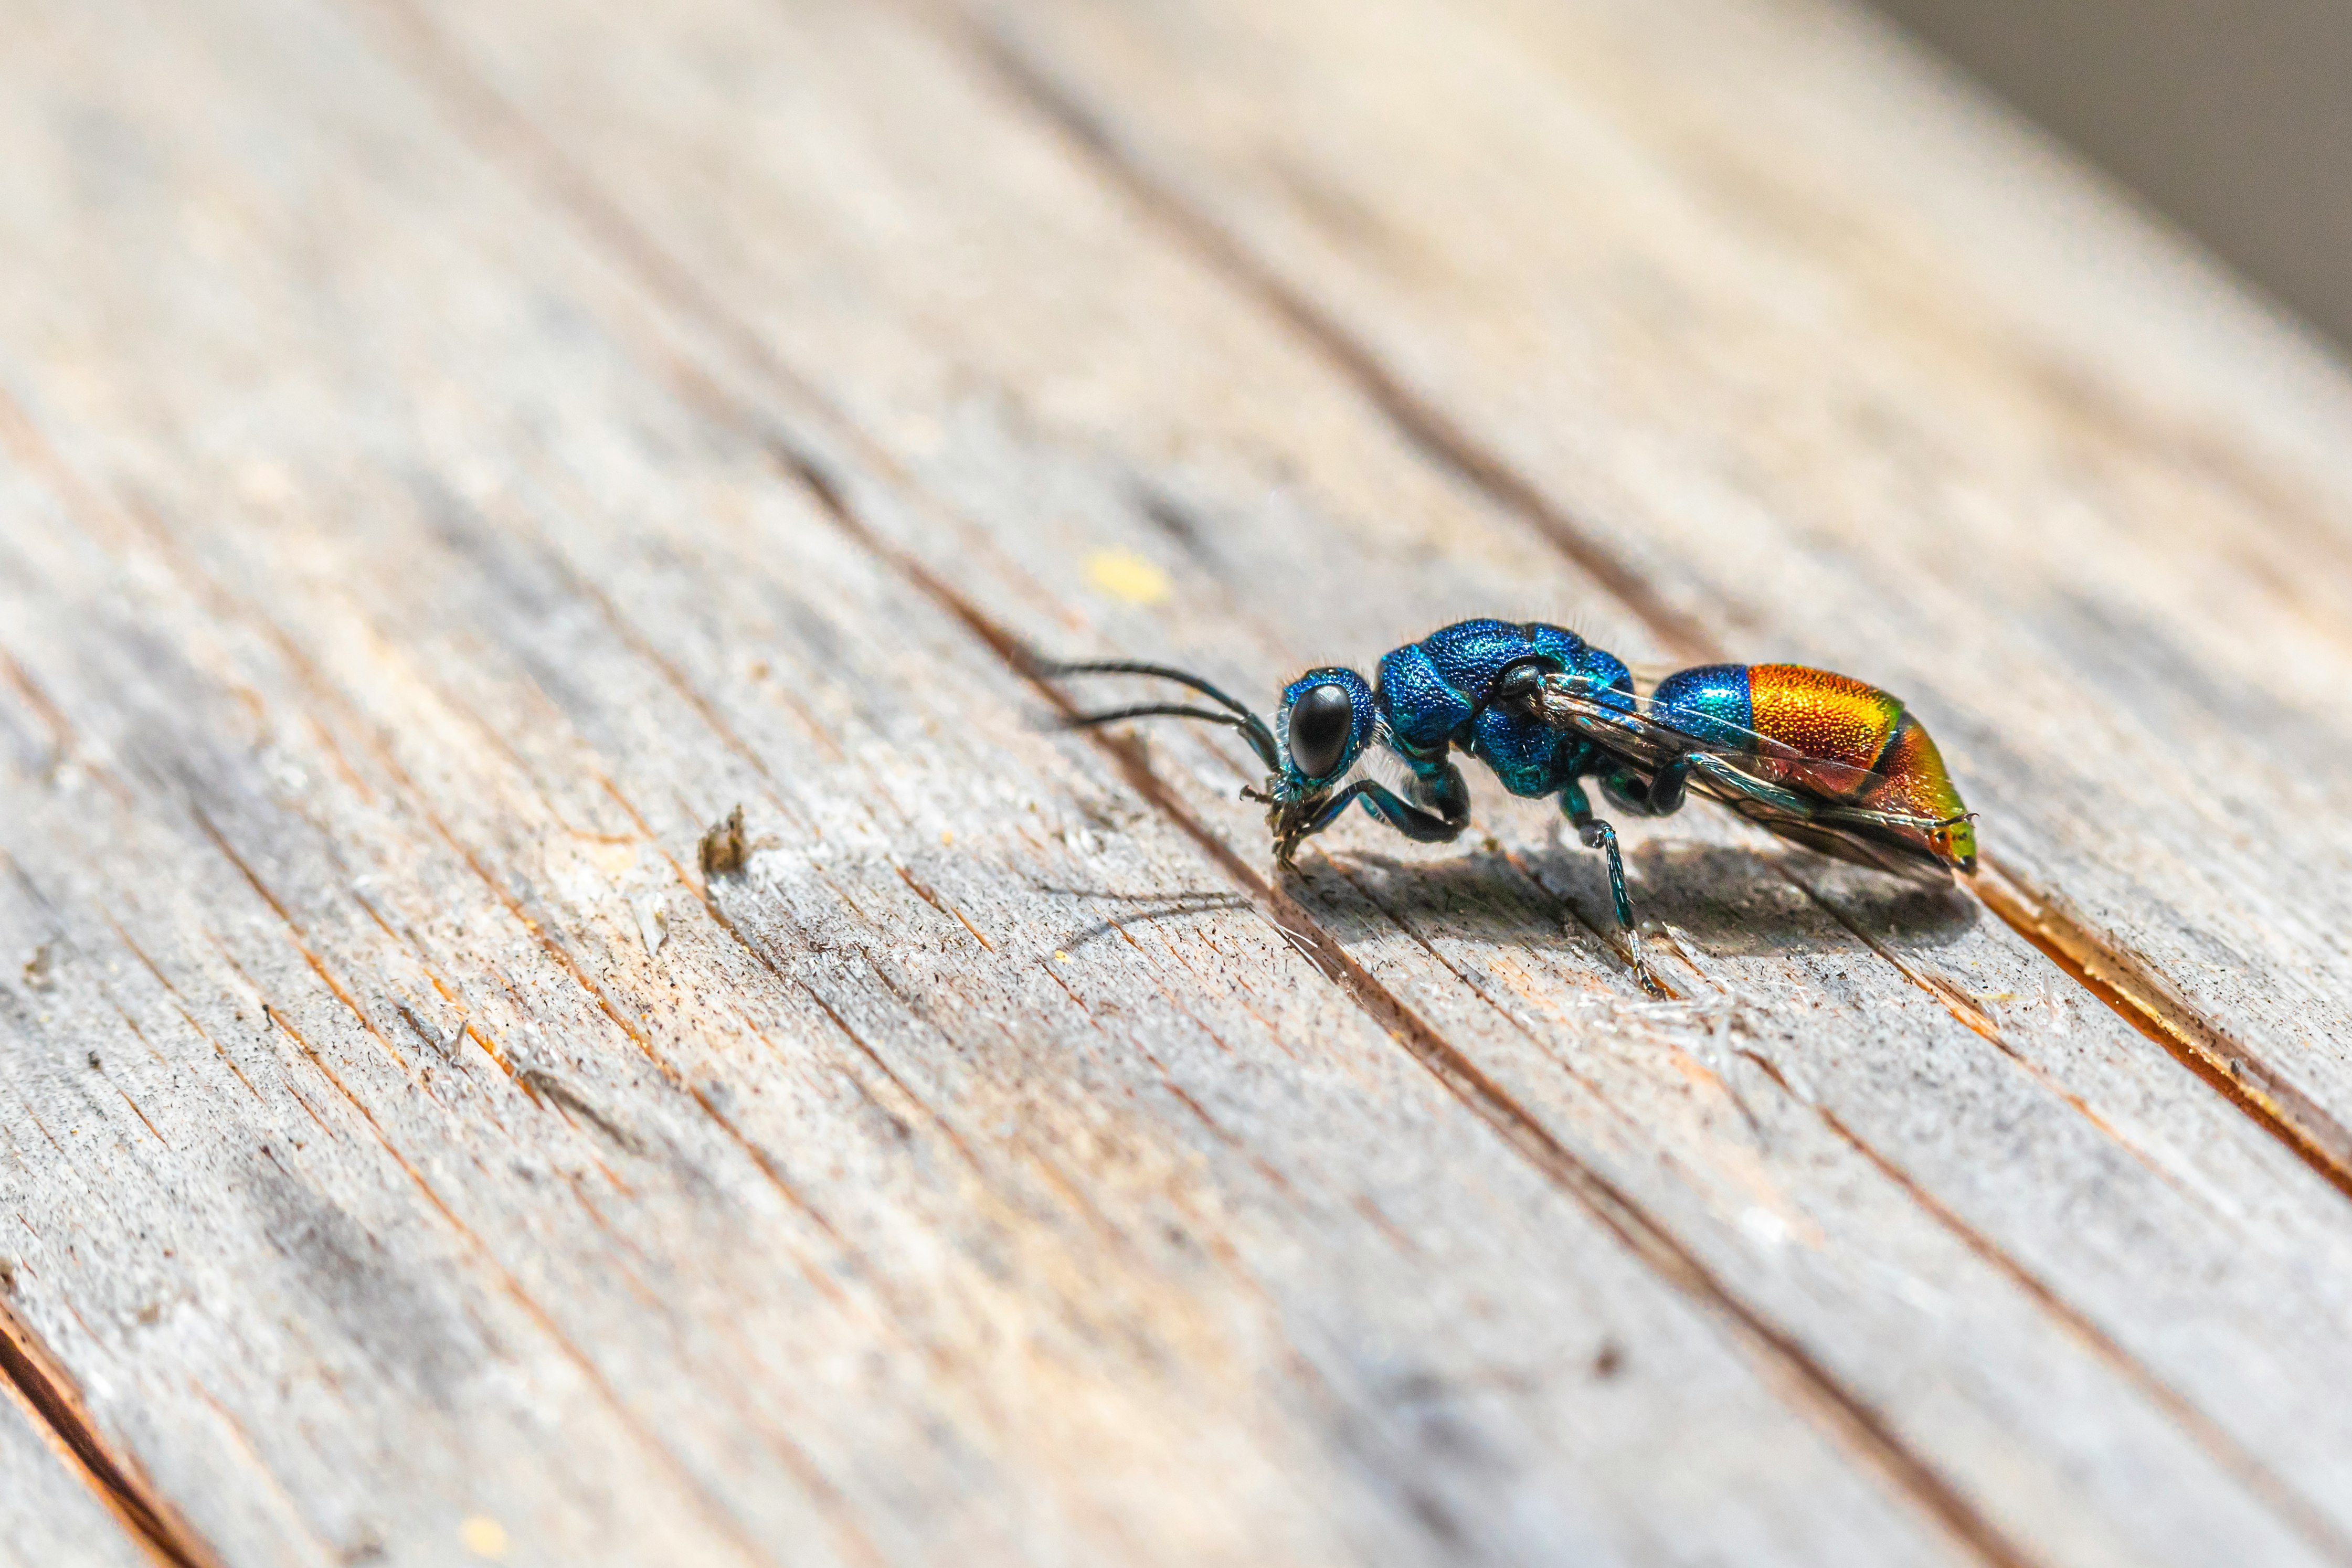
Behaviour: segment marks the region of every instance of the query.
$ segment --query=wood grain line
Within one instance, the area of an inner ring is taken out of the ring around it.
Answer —
[[[373,1039],[409,1080],[415,1081],[415,1069],[386,1037],[340,976],[333,973],[311,946],[308,932],[243,854],[232,845],[200,803],[196,781],[192,778],[183,780],[189,791],[187,805],[191,816],[215,850],[238,872],[244,880],[283,925],[292,943],[309,967],[370,1037]]]
[[[52,772],[76,749],[76,739],[70,724],[47,694],[40,689],[12,653],[0,647],[0,683],[11,689],[50,732],[51,756],[47,766]]]
[[[2020,1049],[2008,1037],[1988,1009],[1948,979],[1917,966],[1783,863],[1778,868],[1784,879],[1970,1031],[1985,1040],[2041,1089],[2078,1115],[2156,1178],[2177,1190],[2184,1190],[2179,1175],[2158,1160],[2047,1068]]]
[[[2283,1144],[2338,1191],[2352,1198],[2352,1131],[2277,1070],[2182,999],[2154,968],[2107,941],[2058,896],[2032,885],[2005,865],[1988,861],[1977,877],[1975,890],[1983,902],[2058,966]]]
[[[2352,1541],[2324,1512],[2022,1262],[1965,1218],[1816,1099],[1795,1092],[1778,1066],[1763,1052],[1734,1047],[1795,1102],[1811,1110],[1830,1133],[1861,1157],[1968,1251],[2008,1279],[2085,1347],[2175,1421],[2219,1462],[2284,1518],[2316,1550],[2338,1563],[2352,1563]],[[2047,1078],[2007,1044],[1988,1019],[1961,1016],[1967,1003],[1916,972],[1801,879],[1783,870],[1784,879],[1867,947],[2039,1081]],[[1333,873],[1346,879],[1423,949],[1436,964],[1460,976],[1457,965],[1391,911],[1380,897],[1334,864]],[[2128,1152],[2138,1152],[2071,1093],[2045,1085]],[[1475,985],[1471,986],[1507,1024],[1541,1047],[1542,1043],[1518,1016]],[[1604,946],[1607,939],[1571,904],[1564,911]],[[1597,1086],[1587,1085],[1597,1097],[1607,1098]],[[2162,1169],[2140,1158],[2162,1177]]]
[[[226,1568],[221,1559],[147,1479],[130,1455],[110,1443],[93,1422],[75,1385],[36,1335],[4,1302],[0,1302],[0,1373],[15,1395],[71,1462],[74,1468],[137,1542],[168,1568]]]
[[[1673,602],[1496,449],[1481,442],[1436,404],[1413,391],[1372,348],[1267,266],[1241,241],[1126,150],[1106,126],[1004,33],[960,16],[944,16],[917,1],[925,17],[964,39],[1012,94],[1055,129],[1116,188],[1240,290],[1258,301],[1343,374],[1414,449],[1518,518],[1626,605],[1673,656],[1695,662],[1717,662],[1731,657],[1700,620]],[[2002,859],[1984,856],[1972,889],[1991,911],[2347,1195],[2352,1197],[2352,1130],[2180,995],[2154,969]]]
[[[1794,1100],[1810,1108],[1830,1132],[1874,1168],[1979,1258],[2025,1293],[2095,1354],[2162,1410],[2323,1554],[2338,1563],[2352,1563],[2352,1539],[2215,1421],[2181,1394],[2034,1273],[1917,1182],[1825,1105],[1795,1093],[1777,1066],[1760,1053],[1739,1047],[1738,1054],[1753,1064]]]
[[[587,1351],[575,1342],[393,1140],[365,1100],[352,1090],[240,963],[215,941],[221,956],[257,997],[266,1020],[288,1036],[365,1124],[373,1141],[497,1283],[650,1456],[677,1479],[709,1523],[751,1563],[769,1560],[732,1508],[632,1407]],[[5,393],[0,393],[0,447],[32,443],[44,477],[56,477],[78,520],[104,524],[110,540],[118,542],[131,531],[165,557],[224,619],[249,626],[282,655],[305,689],[327,707],[347,710],[342,699],[283,628],[184,556],[164,520],[86,484],[27,417],[12,426]],[[576,960],[423,802],[424,795],[377,738],[373,754],[425,821],[520,925],[666,1079],[716,1116],[715,1109],[690,1089],[645,1031],[580,969]],[[346,1008],[414,1084],[415,1074],[341,981],[308,945],[306,935],[284,903],[233,847],[201,806],[202,781],[183,771],[184,803],[202,835],[277,917],[322,986]],[[782,1434],[770,1433],[772,1442],[849,1558],[873,1565],[883,1562],[879,1550],[849,1515],[841,1495],[807,1454]],[[22,1388],[14,1350],[0,1350],[0,1370]],[[331,1138],[336,1134],[289,1082],[285,1088]],[[215,1558],[199,1555],[166,1559],[194,1568],[220,1568]],[[133,1473],[118,1464],[111,1472],[91,1468],[110,1499],[114,1476]],[[79,1404],[68,1401],[56,1419],[73,1419]],[[772,1181],[776,1172],[754,1152],[753,1159]],[[743,1141],[730,1123],[717,1117],[720,1129]],[[59,1427],[60,1437],[71,1444],[74,1431]],[[70,1389],[59,1374],[48,1386]],[[36,1402],[47,1420],[51,1405]]]

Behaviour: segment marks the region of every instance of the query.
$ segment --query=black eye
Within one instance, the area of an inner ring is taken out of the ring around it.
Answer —
[[[1353,701],[1347,689],[1338,683],[1324,683],[1304,692],[1294,701],[1288,720],[1287,748],[1293,764],[1305,778],[1319,779],[1336,771],[1346,754],[1354,724]]]

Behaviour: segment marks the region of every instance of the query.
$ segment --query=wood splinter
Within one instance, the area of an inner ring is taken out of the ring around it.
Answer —
[[[699,864],[706,879],[740,875],[749,858],[742,808],[739,803],[727,817],[706,832],[699,844]]]

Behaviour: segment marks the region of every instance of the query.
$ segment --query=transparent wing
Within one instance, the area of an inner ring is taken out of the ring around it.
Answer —
[[[1643,692],[1633,696],[1631,712],[1609,705],[1569,677],[1548,677],[1542,697],[1545,721],[1553,727],[1580,733],[1642,773],[1649,773],[1683,755],[1696,752],[1741,761],[1767,775],[1797,769],[1814,781],[1811,792],[1831,799],[1859,795],[1884,774],[1842,763],[1811,757],[1755,731],[1710,717],[1704,721],[1706,733]],[[1613,701],[1625,701],[1625,693],[1611,692]]]
[[[1689,787],[1727,806],[1760,827],[1832,857],[1907,876],[1943,878],[1949,863],[1927,843],[1928,836],[1956,821],[1854,804],[1888,774],[1811,756],[1754,731],[1709,719],[1704,734],[1643,694],[1633,697],[1630,711],[1601,701],[1569,677],[1547,679],[1542,697],[1544,721],[1556,729],[1581,735],[1637,773],[1650,775],[1684,756],[1700,759],[1689,774]]]
[[[1941,883],[1949,879],[1950,864],[1923,841],[1925,836],[1943,824],[1938,820],[1865,807],[1808,803],[1808,810],[1791,810],[1784,804],[1724,779],[1695,773],[1691,786],[1763,829],[1835,858],[1880,869],[1916,881]]]

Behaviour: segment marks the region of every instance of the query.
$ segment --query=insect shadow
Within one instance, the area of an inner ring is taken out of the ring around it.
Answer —
[[[1226,910],[1251,909],[1250,900],[1235,892],[1210,891],[1134,894],[1037,884],[1039,890],[1079,900],[1128,906],[1116,914],[1096,920],[1060,939],[1061,950],[1070,952],[1127,927]]]
[[[1726,847],[1652,841],[1626,856],[1640,882],[1644,923],[1661,921],[1704,952],[1727,956],[1846,950],[1857,940],[1846,922],[1873,937],[1911,946],[1944,947],[1961,939],[1982,918],[1979,902],[1957,887],[1917,883],[1799,851],[1777,855]],[[1337,937],[1352,942],[1397,921],[1409,929],[1521,946],[1585,945],[1612,931],[1612,901],[1606,869],[1571,847],[1555,844],[1510,856],[1484,852],[1430,861],[1407,861],[1374,853],[1344,853],[1294,874],[1289,889]]]
[[[1532,882],[1500,855],[1482,851],[1424,861],[1406,861],[1377,851],[1337,850],[1301,862],[1281,873],[1284,890],[1345,946],[1391,931],[1399,925],[1416,932],[1540,948],[1571,945],[1561,922],[1571,918],[1555,895]]]
[[[1982,905],[1956,883],[1927,881],[1846,864],[1801,849],[1772,851],[1653,840],[1635,852],[1646,912],[1669,924],[1706,952],[1727,955],[1844,950],[1854,944],[1856,931],[1908,946],[1947,947],[1965,936],[1981,918]],[[1588,907],[1605,910],[1605,892],[1583,858],[1563,848],[1550,852],[1562,882],[1572,877],[1589,885],[1581,897]]]

